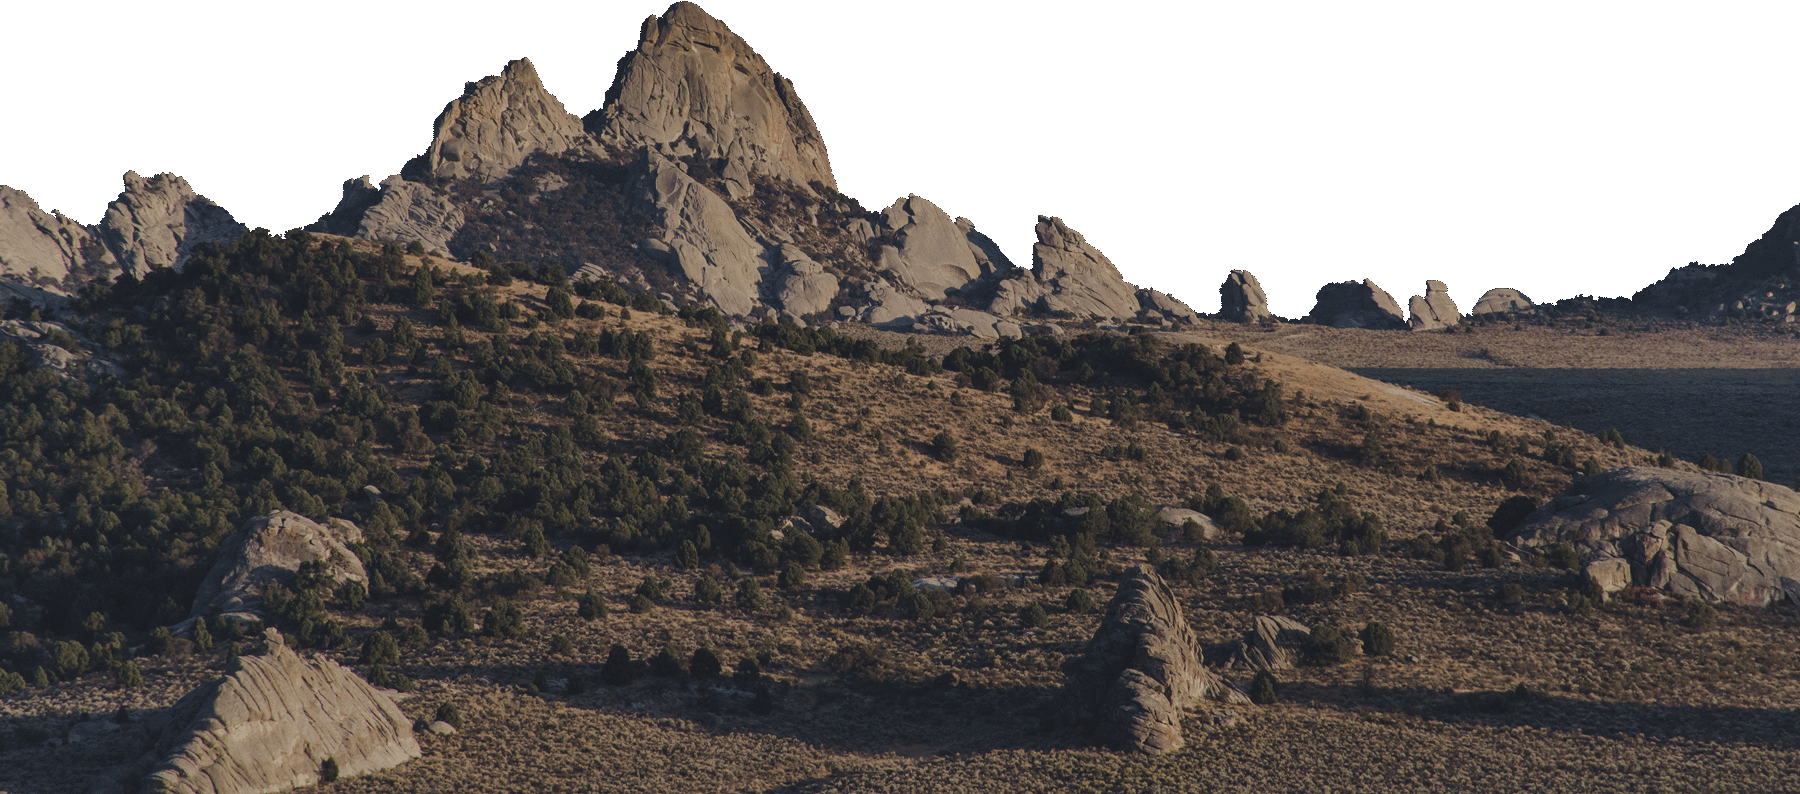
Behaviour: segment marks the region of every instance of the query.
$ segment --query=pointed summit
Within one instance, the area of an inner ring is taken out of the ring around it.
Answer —
[[[463,96],[448,103],[434,124],[434,137],[425,155],[425,165],[432,176],[442,179],[474,177],[489,181],[501,179],[533,153],[561,154],[588,141],[580,121],[545,89],[530,60],[523,58],[509,62],[501,74],[467,84]]]
[[[589,130],[606,144],[623,149],[654,147],[667,156],[679,157],[694,154],[739,164],[751,170],[804,187],[815,181],[836,189],[822,136],[791,82],[777,73],[741,38],[694,3],[676,2],[661,16],[646,19],[637,48],[622,58],[604,108],[585,118]]]
[[[123,175],[124,189],[108,207],[97,231],[124,270],[140,276],[157,267],[180,268],[197,245],[204,242],[222,242],[234,239],[249,230],[225,209],[198,193],[184,178],[169,172],[145,178],[132,170]]]

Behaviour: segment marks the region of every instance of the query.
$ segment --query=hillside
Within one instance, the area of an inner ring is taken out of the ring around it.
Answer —
[[[1481,548],[1479,526],[1515,488],[1541,498],[1561,488],[1579,460],[1603,467],[1655,457],[1572,431],[1437,399],[1250,346],[1243,361],[1215,340],[1147,334],[1025,340],[938,357],[775,323],[734,331],[706,311],[683,316],[604,284],[568,289],[552,270],[535,280],[345,239],[298,233],[203,250],[185,271],[89,294],[75,348],[143,374],[91,387],[12,357],[7,448],[9,671],[60,680],[5,697],[7,790],[46,791],[84,786],[93,769],[128,763],[101,743],[53,752],[33,745],[91,714],[161,707],[217,666],[235,637],[230,627],[209,652],[151,635],[182,609],[218,543],[240,519],[275,506],[358,521],[369,540],[356,551],[383,580],[360,599],[325,590],[274,619],[301,642],[371,675],[403,675],[418,691],[409,714],[454,701],[465,710],[465,732],[426,742],[426,759],[338,787],[460,788],[473,776],[558,789],[598,775],[634,789],[668,778],[732,788],[951,788],[1004,775],[1028,788],[1134,776],[1242,775],[1255,747],[1308,747],[1322,754],[1294,774],[1342,771],[1330,739],[1379,730],[1410,765],[1440,743],[1472,747],[1469,770],[1553,746],[1561,759],[1608,752],[1633,714],[1756,707],[1787,686],[1784,612],[1726,612],[1716,633],[1689,633],[1664,607],[1620,603],[1601,612],[1565,614],[1569,575]],[[1081,727],[1053,720],[1060,663],[1091,633],[1119,570],[1139,560],[1163,567],[1202,638],[1229,641],[1262,611],[1354,627],[1375,618],[1394,626],[1402,650],[1389,662],[1291,670],[1280,706],[1258,710],[1188,753],[1150,761],[1086,749]],[[605,662],[616,643],[640,666],[666,646],[684,666],[703,647],[740,671],[739,695],[642,669],[628,686],[606,684]],[[1750,754],[1776,751],[1724,724],[1624,744],[1674,770],[1680,741],[1721,741]],[[1209,511],[1229,532],[1213,542],[1161,527],[1145,510],[1174,503]],[[1643,660],[1641,678],[1619,679],[1612,659],[1713,658],[1720,673],[1699,678]],[[838,531],[812,538],[790,521],[807,504],[827,504],[845,517]],[[358,660],[374,632],[405,638],[397,661],[378,672]],[[1278,529],[1307,506],[1332,517],[1316,541]],[[1478,695],[1523,686],[1532,693],[1516,711],[1465,706]],[[1446,570],[1423,550],[1452,548],[1497,565]],[[118,689],[109,673],[134,647],[145,685]],[[933,575],[965,578],[956,592],[900,592]],[[1045,522],[1065,505],[1097,505],[1105,519]],[[1525,585],[1515,606],[1492,596],[1505,581]],[[71,439],[80,456],[49,454],[45,439]],[[580,617],[588,593],[607,606],[605,618]],[[939,431],[955,436],[955,457],[935,452]],[[62,655],[72,642],[88,656],[79,668]],[[1476,740],[1500,729],[1519,742]]]

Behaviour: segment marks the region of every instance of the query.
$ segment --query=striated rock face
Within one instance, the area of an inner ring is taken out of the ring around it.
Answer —
[[[1497,288],[1486,291],[1471,310],[1470,315],[1495,314],[1525,314],[1534,312],[1534,305],[1527,296],[1517,290],[1508,288]]]
[[[123,175],[124,191],[109,206],[96,231],[124,270],[140,276],[157,267],[181,268],[196,245],[205,242],[223,242],[232,240],[249,230],[226,210],[196,192],[185,179],[170,173],[163,173],[147,179],[129,170]]]
[[[367,176],[345,181],[343,188],[344,193],[337,207],[306,229],[374,240],[408,243],[417,239],[432,251],[448,251],[450,241],[466,222],[466,215],[447,194],[426,185],[407,181],[397,175],[388,177],[376,188]]]
[[[1059,218],[1040,216],[1035,230],[1039,241],[1033,246],[1033,268],[1029,273],[1018,271],[1000,281],[989,310],[1001,316],[1018,313],[1041,313],[1072,319],[1122,320],[1134,317],[1142,305],[1136,288],[1124,281],[1111,261]]]
[[[330,757],[344,778],[394,767],[422,754],[408,720],[388,695],[370,686],[354,673],[323,657],[303,658],[288,648],[274,630],[267,630],[268,650],[261,656],[239,658],[224,679],[197,688],[172,707],[164,719],[157,755],[163,759],[144,782],[141,790],[158,794],[263,794],[318,783],[321,764]]]
[[[1626,582],[1664,589],[1681,596],[1762,606],[1782,598],[1800,600],[1800,495],[1783,486],[1722,473],[1696,473],[1646,467],[1623,467],[1594,476],[1577,478],[1567,491],[1526,518],[1507,538],[1521,547],[1541,548],[1565,541],[1573,543],[1603,584],[1617,590]]]
[[[1361,282],[1350,281],[1326,284],[1317,292],[1315,306],[1306,318],[1308,322],[1340,328],[1362,328],[1383,330],[1407,327],[1405,320],[1393,298],[1372,281],[1366,279]]]
[[[721,197],[687,175],[679,165],[653,151],[643,149],[635,166],[631,193],[657,220],[662,234],[648,250],[658,252],[680,274],[727,315],[745,316],[760,305],[764,246],[752,236]]]
[[[748,170],[806,187],[815,181],[836,189],[822,136],[790,81],[778,74],[738,36],[695,4],[677,1],[661,16],[646,19],[637,48],[622,58],[612,87],[608,90],[605,107],[585,118],[588,129],[606,144],[626,151],[647,146],[674,158],[691,154],[738,163]]]
[[[1274,315],[1269,311],[1266,295],[1255,276],[1247,270],[1232,270],[1220,288],[1221,302],[1220,318],[1229,322],[1254,323],[1272,319]]]
[[[326,565],[326,575],[337,584],[352,581],[367,583],[366,571],[349,545],[361,541],[361,530],[347,521],[333,519],[329,528],[293,512],[282,510],[249,519],[224,542],[217,560],[203,580],[190,611],[190,618],[201,616],[216,608],[224,615],[250,613],[260,602],[259,588],[267,581],[276,581],[291,587],[302,564],[319,561]]]
[[[1126,574],[1100,626],[1082,654],[1065,662],[1066,690],[1079,705],[1081,718],[1093,721],[1100,739],[1116,747],[1155,753],[1174,751],[1184,745],[1180,723],[1183,712],[1209,697],[1229,698],[1236,693],[1203,667],[1196,639],[1183,617],[1173,593],[1152,568],[1138,565]]]
[[[1460,312],[1448,293],[1447,287],[1442,281],[1428,280],[1426,294],[1422,296],[1412,296],[1409,301],[1410,318],[1409,323],[1410,329],[1415,331],[1436,330],[1453,326],[1460,322]]]
[[[1236,645],[1231,656],[1231,666],[1260,671],[1272,671],[1288,669],[1295,665],[1311,636],[1310,627],[1283,616],[1259,615],[1254,618],[1253,626]]]
[[[580,120],[566,111],[563,105],[546,90],[530,61],[523,58],[509,62],[501,74],[467,84],[463,96],[448,103],[434,124],[434,137],[426,153],[426,167],[432,175],[441,179],[475,178],[490,182],[502,179],[534,153],[558,154],[588,144],[589,139]]]

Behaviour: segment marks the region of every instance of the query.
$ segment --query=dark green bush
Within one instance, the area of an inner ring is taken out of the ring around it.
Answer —
[[[1267,670],[1259,670],[1252,681],[1249,694],[1252,702],[1257,705],[1271,705],[1279,701],[1278,684],[1271,672]]]
[[[1356,655],[1356,643],[1339,628],[1328,624],[1321,624],[1313,627],[1304,649],[1305,657],[1310,664],[1321,666],[1332,666],[1350,661]]]
[[[1395,638],[1391,629],[1383,623],[1376,621],[1370,621],[1362,630],[1360,638],[1363,644],[1363,651],[1366,655],[1375,656],[1384,656],[1391,655],[1395,648]]]

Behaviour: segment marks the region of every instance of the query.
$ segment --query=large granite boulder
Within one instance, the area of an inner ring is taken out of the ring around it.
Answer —
[[[941,300],[949,293],[956,292],[990,272],[977,258],[977,254],[986,254],[971,240],[972,224],[966,230],[939,208],[924,198],[912,195],[898,200],[877,216],[877,234],[894,239],[896,244],[881,246],[877,267],[891,275],[896,283],[912,288],[927,300]]]
[[[855,315],[861,320],[875,326],[898,330],[908,329],[930,311],[931,307],[920,299],[890,284],[884,279],[878,279],[864,285],[860,311]]]
[[[1509,315],[1514,314],[1528,314],[1534,312],[1534,305],[1530,299],[1521,292],[1510,288],[1494,288],[1484,293],[1471,310],[1471,316],[1487,314]]]
[[[1141,288],[1136,292],[1140,306],[1140,314],[1152,319],[1160,318],[1167,321],[1190,322],[1198,320],[1200,315],[1184,302],[1172,296],[1155,289]]]
[[[1391,296],[1370,280],[1360,282],[1350,281],[1325,284],[1317,293],[1315,305],[1306,318],[1308,322],[1340,328],[1360,328],[1382,330],[1405,328],[1406,323],[1398,305]]]
[[[1119,321],[1136,317],[1143,304],[1135,287],[1125,281],[1107,257],[1059,218],[1040,215],[1035,229],[1037,240],[1033,247],[1033,266],[1030,271],[1016,270],[999,281],[989,308],[992,313],[1002,316],[1017,314],[1041,314],[1065,319]]]
[[[341,776],[348,777],[394,767],[422,754],[409,721],[389,695],[372,687],[353,672],[322,656],[301,657],[284,644],[279,633],[268,629],[265,654],[237,658],[224,679],[205,684],[186,695],[155,724],[162,735],[157,747],[158,767],[143,782],[142,791],[157,794],[261,794],[317,784],[324,761],[333,759]]]
[[[216,611],[227,618],[257,619],[261,586],[270,580],[292,588],[303,564],[323,563],[323,573],[335,586],[350,582],[367,583],[366,571],[350,546],[363,540],[360,529],[346,520],[332,519],[327,527],[291,511],[279,510],[249,519],[221,545],[217,560],[203,579],[190,611],[189,621]]]
[[[772,282],[773,296],[783,315],[795,320],[827,311],[838,292],[840,284],[837,277],[825,271],[824,267],[810,258],[806,253],[795,245],[784,243],[772,252],[772,256],[778,263]]]
[[[812,181],[836,189],[822,136],[791,82],[777,73],[740,37],[692,2],[676,2],[661,17],[651,16],[644,22],[637,48],[621,59],[604,107],[585,118],[586,127],[606,144],[627,151],[650,146],[673,158],[696,153],[709,159],[739,163],[750,172],[781,179],[807,190]]]
[[[585,145],[590,141],[580,120],[565,109],[561,102],[546,90],[529,59],[522,58],[508,63],[501,74],[466,84],[464,95],[448,103],[435,121],[433,139],[425,155],[427,171],[435,177],[448,180],[473,178],[488,182],[501,180],[534,153],[558,154]]]
[[[1438,330],[1459,324],[1461,317],[1460,312],[1449,295],[1447,287],[1444,282],[1428,279],[1426,294],[1422,296],[1412,296],[1409,301],[1409,328],[1416,331]]]
[[[746,316],[759,307],[763,270],[766,266],[764,246],[746,229],[723,198],[688,175],[679,164],[650,149],[642,149],[633,168],[632,197],[654,217],[661,234],[646,250],[659,253],[672,269],[728,315]]]
[[[1173,593],[1152,568],[1138,565],[1125,574],[1100,626],[1081,655],[1065,661],[1066,690],[1077,706],[1076,717],[1093,725],[1099,739],[1115,747],[1153,753],[1174,751],[1184,745],[1181,727],[1182,714],[1206,698],[1241,700],[1242,696],[1204,668],[1196,638],[1184,618]]]
[[[1285,617],[1272,615],[1259,615],[1254,618],[1252,626],[1231,649],[1229,666],[1257,671],[1274,671],[1292,668],[1302,656],[1311,637],[1311,630],[1306,625]]]
[[[1272,319],[1274,314],[1269,310],[1266,294],[1255,276],[1247,270],[1232,270],[1220,288],[1221,302],[1220,318],[1226,321],[1242,323],[1256,323]]]
[[[1574,545],[1602,584],[1616,590],[1626,583],[1665,589],[1680,596],[1761,606],[1783,598],[1800,600],[1800,494],[1780,485],[1722,473],[1685,472],[1649,467],[1624,467],[1576,480],[1564,493],[1531,514],[1506,537],[1521,548],[1541,548],[1565,541]]]
[[[441,190],[394,175],[387,178],[377,188],[366,175],[343,183],[343,195],[337,207],[306,228],[310,231],[318,231],[373,240],[406,243],[419,240],[428,250],[444,252],[449,250],[449,242],[467,221],[464,212],[450,196]]]
[[[206,242],[227,242],[249,230],[226,210],[196,192],[186,180],[174,174],[164,173],[145,179],[132,170],[123,176],[124,190],[108,207],[102,220],[95,230],[124,270],[140,276],[157,267],[181,268],[197,245]]]

